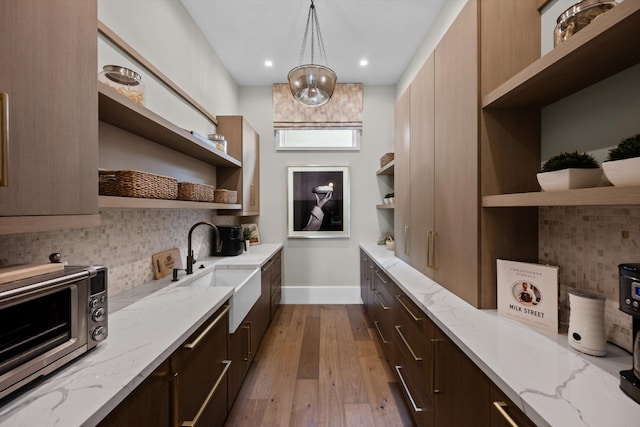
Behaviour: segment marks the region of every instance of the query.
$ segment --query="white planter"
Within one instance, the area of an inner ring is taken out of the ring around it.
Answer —
[[[613,161],[607,161],[602,163],[602,168],[607,179],[615,186],[640,186],[640,157],[626,159]]]
[[[598,168],[590,169],[583,169],[571,168],[562,170],[537,174],[538,181],[543,191],[560,191],[581,188],[597,187],[602,177],[602,169]]]

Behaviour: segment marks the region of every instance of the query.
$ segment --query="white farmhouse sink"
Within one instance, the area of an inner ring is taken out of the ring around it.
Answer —
[[[261,271],[258,267],[253,269],[247,268],[216,268],[205,273],[193,280],[184,283],[179,286],[216,287],[230,287],[234,288],[234,293],[230,300],[229,323],[229,332],[233,334],[243,321],[253,306],[261,295]]]
[[[214,269],[214,279],[210,285],[215,286],[234,287],[235,290],[230,302],[229,332],[233,334],[243,321],[253,306],[261,295],[261,270],[257,268],[255,269],[223,269]]]

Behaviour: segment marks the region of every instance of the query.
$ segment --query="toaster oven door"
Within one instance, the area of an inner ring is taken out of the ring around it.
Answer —
[[[86,350],[87,339],[86,332],[86,311],[79,307],[81,301],[87,301],[87,288],[86,279],[78,282],[52,285],[44,288],[21,293],[12,292],[11,296],[4,296],[0,291],[0,397],[4,396],[38,376],[47,374]]]

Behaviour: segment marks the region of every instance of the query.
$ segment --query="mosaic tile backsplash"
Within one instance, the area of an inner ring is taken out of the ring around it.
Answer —
[[[198,221],[209,221],[215,224],[233,224],[233,219],[227,220],[223,217],[215,217],[210,210],[158,210],[134,209],[112,210],[101,210],[101,224],[99,228],[80,229],[38,233],[0,236],[0,266],[23,263],[49,263],[48,256],[54,252],[60,252],[63,256],[63,260],[70,264],[81,265],[94,264],[108,266],[110,295],[115,295],[136,286],[153,280],[151,257],[154,253],[173,248],[180,248],[183,265],[186,259],[188,229]],[[200,226],[193,231],[192,244],[196,258],[210,255],[210,227]]]
[[[575,288],[590,290],[603,294],[606,298],[605,309],[605,327],[608,340],[631,352],[632,342],[631,317],[619,311],[619,288],[618,265],[624,263],[640,263],[640,206],[573,206],[571,207],[539,207],[539,262],[559,266],[559,297],[561,329],[568,329],[569,309],[568,289]]]

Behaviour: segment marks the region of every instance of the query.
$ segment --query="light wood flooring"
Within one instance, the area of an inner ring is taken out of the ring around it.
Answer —
[[[411,418],[401,396],[399,387],[378,343],[376,333],[369,322],[362,305],[281,305],[264,337],[225,426],[412,426]]]

